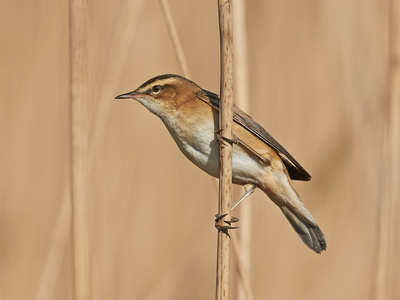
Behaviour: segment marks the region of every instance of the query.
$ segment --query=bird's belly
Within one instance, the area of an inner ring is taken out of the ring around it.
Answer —
[[[219,161],[220,157],[219,152],[219,146],[213,134],[202,133],[201,136],[201,141],[183,142],[179,139],[175,139],[181,151],[187,158],[201,169],[210,175],[219,178]],[[265,171],[264,166],[259,161],[257,157],[243,150],[240,145],[233,144],[232,173],[233,183],[238,184],[258,184],[258,178],[261,178]],[[199,139],[199,135],[195,137]]]
[[[233,169],[232,171],[233,183],[242,185],[247,184],[253,184],[258,185],[259,181],[263,176],[266,171],[265,168],[268,167],[260,163],[258,158],[254,154],[250,154],[238,145],[233,145],[233,154],[232,163]]]
[[[175,140],[182,153],[192,162],[204,171],[210,175],[215,177],[219,177],[219,146],[215,140],[214,131],[206,130],[190,138],[182,139],[177,138]]]

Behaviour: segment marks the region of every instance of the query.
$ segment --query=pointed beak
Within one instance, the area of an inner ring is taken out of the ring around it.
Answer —
[[[115,97],[115,99],[136,99],[140,97],[141,96],[143,96],[143,94],[138,93],[134,91],[132,92],[131,92],[119,95],[120,96]]]

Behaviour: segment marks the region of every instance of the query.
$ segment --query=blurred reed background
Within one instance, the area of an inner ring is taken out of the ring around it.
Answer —
[[[251,224],[241,223],[241,227],[251,226],[250,276],[253,299],[400,299],[400,261],[395,252],[400,248],[399,217],[400,122],[399,17],[399,0],[327,1],[286,1],[256,0],[247,2],[246,12],[248,35],[250,101],[248,108],[256,119],[288,149],[314,177],[310,183],[295,183],[297,190],[327,236],[328,251],[319,256],[306,248],[276,207],[258,190],[251,199]],[[87,127],[81,137],[84,145],[85,195],[88,216],[90,293],[92,299],[210,299],[214,298],[215,278],[216,232],[213,218],[217,208],[217,190],[212,180],[183,157],[161,122],[136,102],[112,100],[116,95],[132,90],[149,78],[164,73],[183,74],[167,28],[159,1],[87,1],[86,13],[87,33],[87,97],[82,121]],[[72,224],[73,171],[71,97],[70,3],[66,1],[20,1],[1,2],[0,35],[1,150],[0,161],[0,299],[73,299],[75,282]],[[217,1],[188,1],[168,0],[172,17],[176,24],[192,79],[205,89],[219,92],[219,43]],[[236,299],[236,289],[232,287],[232,299]]]

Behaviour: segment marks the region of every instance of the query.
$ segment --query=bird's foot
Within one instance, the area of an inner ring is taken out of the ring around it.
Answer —
[[[223,232],[229,236],[230,237],[229,233],[228,232],[229,229],[236,229],[240,227],[231,226],[232,223],[235,223],[239,221],[239,218],[231,216],[231,220],[222,220],[228,214],[224,214],[222,215],[216,214],[215,217],[215,226],[218,230]],[[221,222],[221,220],[222,221],[222,225]],[[228,225],[225,225],[226,224]]]
[[[236,136],[233,136],[232,140],[231,138],[224,137],[221,135],[222,131],[222,129],[220,129],[215,131],[216,135],[216,138],[219,144],[222,145],[220,144],[226,145],[226,143],[233,144],[239,144],[239,141]]]

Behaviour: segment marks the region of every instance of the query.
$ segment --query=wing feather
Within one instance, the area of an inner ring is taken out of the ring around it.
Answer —
[[[248,115],[239,108],[234,105],[233,110],[233,119],[236,123],[240,125],[249,131],[258,138],[277,151],[286,167],[292,180],[296,180],[309,181],[311,178],[310,174],[294,159],[295,158],[259,124]],[[198,98],[217,110],[219,110],[219,95],[203,90],[197,94]]]

